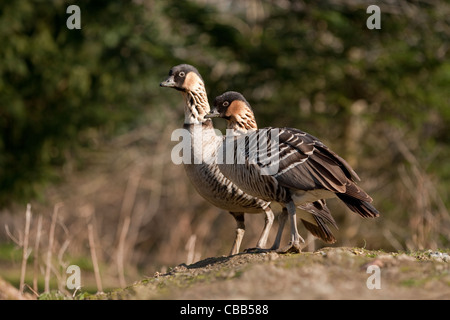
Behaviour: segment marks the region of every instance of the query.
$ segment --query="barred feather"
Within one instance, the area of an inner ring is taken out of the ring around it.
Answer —
[[[243,154],[247,165],[225,165],[219,166],[227,177],[238,184],[246,192],[269,201],[290,202],[290,196],[299,191],[303,192],[299,198],[309,201],[316,195],[335,195],[345,203],[350,210],[364,217],[376,217],[380,213],[371,205],[372,199],[366,192],[356,185],[355,181],[361,180],[357,174],[345,160],[331,150],[317,138],[303,131],[293,128],[267,128],[254,130],[247,134],[233,137],[237,145],[243,139],[249,139],[250,135],[256,136],[255,140],[265,139],[269,140],[270,132],[278,139],[278,149],[269,156],[264,163],[258,157],[256,162],[249,156],[255,153],[255,146],[245,141],[246,149]],[[262,176],[262,170],[268,167],[267,159],[269,162],[278,161],[278,170],[269,177]],[[238,123],[229,124],[236,130],[243,132]],[[246,122],[245,130],[251,129],[250,122]],[[308,196],[304,195],[309,192],[313,192]],[[262,187],[265,183],[271,185]],[[239,118],[235,114],[232,118]],[[240,151],[235,147],[235,152]],[[250,179],[241,176],[252,177]],[[245,111],[248,116],[248,110]]]

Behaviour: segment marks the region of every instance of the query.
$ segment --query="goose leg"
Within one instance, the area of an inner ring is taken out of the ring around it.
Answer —
[[[248,248],[244,250],[244,252],[249,253],[257,253],[266,252],[270,250],[272,249],[263,249],[266,245],[270,230],[272,226],[274,220],[274,216],[273,212],[269,206],[265,210],[265,224],[263,230],[255,248]]]
[[[259,240],[257,244],[257,248],[264,248],[266,245],[270,230],[272,226],[274,220],[274,216],[273,212],[269,206],[265,211],[265,224]]]
[[[284,226],[288,216],[288,214],[287,210],[284,206],[283,209],[281,213],[279,214],[278,219],[279,225],[275,241],[274,242],[274,243],[270,249],[271,250],[278,250],[280,246],[282,234],[284,229]]]
[[[230,212],[231,215],[235,218],[236,222],[236,234],[234,242],[231,250],[229,255],[234,255],[238,253],[239,253],[240,246],[245,232],[245,224],[244,213],[240,212]]]
[[[299,235],[297,228],[296,217],[296,207],[293,201],[291,201],[285,205],[288,213],[289,218],[291,235],[291,239],[288,245],[278,250],[277,251],[277,252],[282,253],[297,253],[301,252],[301,248],[300,243],[304,243],[305,242],[303,238]]]

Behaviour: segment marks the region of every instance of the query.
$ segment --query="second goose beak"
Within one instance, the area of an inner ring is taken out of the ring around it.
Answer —
[[[221,114],[216,110],[211,110],[210,113],[209,112],[206,116],[205,114],[205,118],[216,118],[221,116]]]

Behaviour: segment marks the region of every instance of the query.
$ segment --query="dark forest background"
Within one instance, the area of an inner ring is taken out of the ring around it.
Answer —
[[[227,90],[241,91],[252,105],[260,126],[287,126],[299,128],[316,136],[351,163],[362,179],[361,186],[370,193],[381,216],[378,220],[364,220],[349,212],[338,201],[329,201],[340,229],[335,231],[338,246],[364,246],[371,249],[398,250],[449,248],[450,152],[450,4],[446,1],[376,1],[381,10],[381,30],[369,30],[366,26],[368,1],[339,0],[321,1],[222,0],[114,1],[3,1],[0,5],[0,250],[1,275],[16,284],[25,236],[25,212],[27,203],[31,204],[29,265],[36,265],[35,273],[27,274],[29,284],[36,278],[38,292],[43,290],[43,272],[50,243],[49,232],[54,217],[54,243],[50,246],[53,288],[64,290],[65,268],[70,264],[77,264],[90,275],[98,263],[104,287],[127,284],[164,267],[229,253],[234,235],[234,220],[226,213],[208,204],[192,189],[182,167],[171,163],[171,132],[183,124],[183,102],[178,92],[158,87],[173,65],[187,63],[197,66],[205,81],[210,100]],[[263,223],[263,215],[247,215],[247,232],[242,247],[254,247]],[[68,30],[66,8],[73,3],[81,8],[81,30]],[[308,251],[325,245],[309,237]],[[38,252],[34,248],[38,233],[42,233]],[[92,261],[92,248],[96,249],[98,262]],[[219,120],[216,127],[223,129],[225,125]],[[86,277],[86,288],[92,285]]]

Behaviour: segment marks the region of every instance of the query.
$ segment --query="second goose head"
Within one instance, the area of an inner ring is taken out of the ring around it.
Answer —
[[[257,124],[255,120],[254,114],[250,105],[243,95],[238,92],[232,91],[228,91],[219,96],[216,97],[214,101],[214,106],[210,113],[206,116],[207,118],[220,117],[226,119],[228,124],[226,128],[235,130],[244,133],[254,130],[257,130]]]

